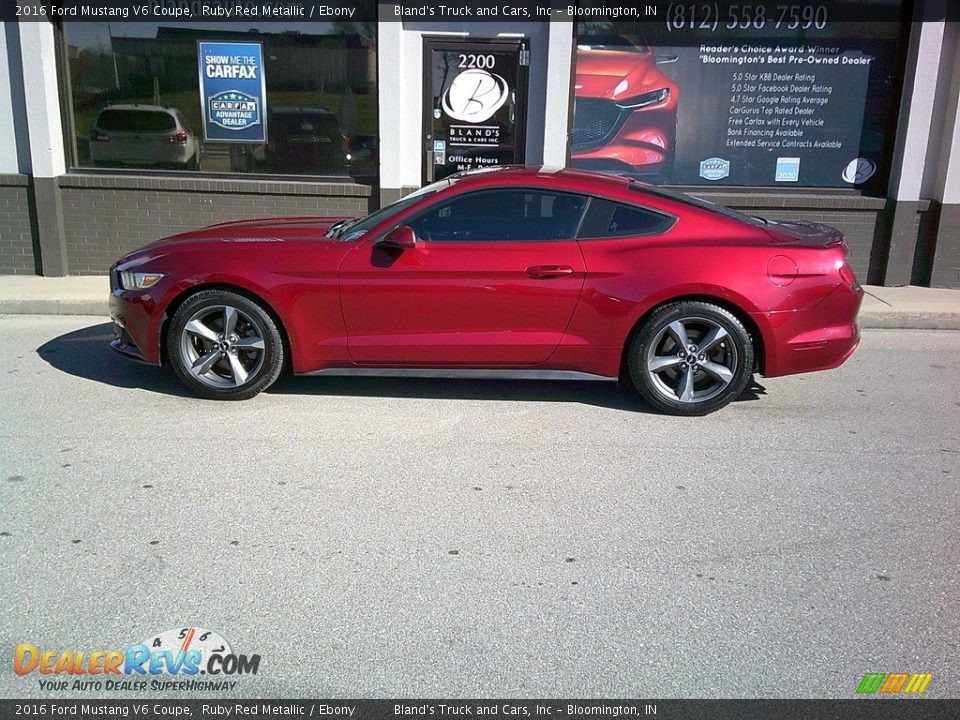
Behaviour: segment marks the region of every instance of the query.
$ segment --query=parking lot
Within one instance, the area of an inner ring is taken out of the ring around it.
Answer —
[[[111,325],[96,317],[1,316],[0,321],[0,582],[6,590],[0,612],[0,636],[8,649],[23,641],[56,650],[121,648],[186,624],[218,630],[237,652],[262,655],[258,675],[238,677],[234,697],[852,697],[864,672],[933,672],[930,697],[957,697],[960,689],[960,332],[866,330],[860,350],[839,371],[769,380],[722,412],[698,419],[664,418],[609,383],[383,379],[289,378],[251,402],[219,403],[189,398],[169,371],[135,363],[110,352]],[[8,659],[0,667],[2,697],[68,696],[39,690],[37,676],[17,677]]]

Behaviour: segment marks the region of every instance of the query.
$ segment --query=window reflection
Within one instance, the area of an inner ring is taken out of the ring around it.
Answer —
[[[188,24],[64,22],[64,31],[72,112],[70,135],[75,143],[75,166],[119,169],[186,170],[220,173],[251,173],[335,176],[373,184],[377,181],[378,161],[376,22],[298,23],[270,23],[256,29],[240,23],[202,23]],[[261,42],[266,82],[268,142],[257,144],[204,141],[198,72],[197,43],[201,41]]]

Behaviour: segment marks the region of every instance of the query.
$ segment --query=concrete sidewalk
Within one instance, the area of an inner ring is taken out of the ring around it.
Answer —
[[[107,276],[75,276],[63,278],[51,278],[32,276],[0,275],[0,314],[107,315],[107,300],[109,293],[109,285]],[[887,287],[865,286],[866,294],[860,314],[861,327],[867,328],[960,329],[960,290],[936,289],[917,287]]]

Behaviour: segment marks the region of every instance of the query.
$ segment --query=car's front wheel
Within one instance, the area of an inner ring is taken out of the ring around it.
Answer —
[[[648,403],[665,413],[688,416],[704,415],[722,408],[741,394],[751,378],[755,353],[749,334],[739,319],[727,310],[707,302],[683,301],[666,305],[653,313],[631,340],[628,350],[628,370],[633,384]]]
[[[277,324],[263,307],[247,297],[225,290],[206,290],[193,295],[179,307],[169,325],[167,340],[167,350],[170,362],[181,381],[196,394],[209,399],[240,400],[251,398],[271,385],[280,375],[284,361],[283,341]]]

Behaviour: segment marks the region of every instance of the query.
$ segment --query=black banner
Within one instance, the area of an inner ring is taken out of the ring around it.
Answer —
[[[463,22],[596,21],[624,21],[665,24],[681,16],[696,16],[696,27],[723,23],[729,16],[731,7],[742,13],[744,5],[738,0],[710,0],[693,3],[681,0],[636,0],[632,2],[608,2],[602,0],[224,0],[0,0],[0,21],[145,22],[250,22],[425,22],[440,23]],[[959,3],[925,4],[918,15],[903,17],[898,6],[880,2],[864,4],[826,0],[759,0],[746,6],[755,14],[759,7],[766,22],[789,24],[808,17],[825,22],[850,21],[863,22],[880,21],[956,19],[960,14]]]
[[[5,720],[20,718],[68,718],[83,720],[106,717],[220,720],[238,718],[348,718],[352,720],[381,720],[393,718],[550,718],[654,718],[665,720],[952,720],[960,716],[960,700],[886,699],[864,699],[846,700],[446,700],[182,700],[0,700],[0,716]]]

